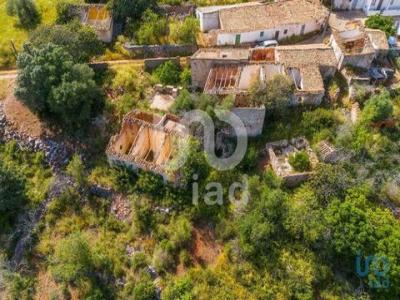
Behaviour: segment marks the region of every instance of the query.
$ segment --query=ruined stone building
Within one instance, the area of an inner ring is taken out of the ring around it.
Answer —
[[[310,147],[309,142],[303,137],[300,137],[289,140],[282,140],[271,142],[266,144],[266,149],[268,156],[268,162],[274,172],[278,177],[282,178],[285,184],[289,187],[294,187],[298,185],[309,178],[319,161],[316,155]],[[299,172],[295,171],[289,162],[289,157],[299,151],[304,151],[308,154],[311,166],[311,171]]]
[[[295,86],[295,91],[291,101],[293,105],[303,104],[312,105],[319,105],[321,102],[325,93],[324,80],[333,77],[336,71],[337,62],[332,48],[322,44],[310,44],[308,45],[302,45],[280,46],[276,48],[276,62],[283,65],[287,74],[293,79]]]
[[[98,39],[104,42],[109,43],[113,40],[113,34],[114,24],[112,14],[108,10],[105,4],[80,4],[78,5],[72,5],[71,10],[71,15],[78,17],[81,23],[88,26],[92,27],[96,33]]]
[[[341,69],[346,66],[350,66],[367,69],[371,67],[373,61],[377,58],[381,58],[387,55],[389,48],[385,33],[379,30],[367,29],[358,21],[347,22],[345,29],[333,30],[330,40],[330,44],[334,51],[338,64],[338,68]]]
[[[305,104],[310,105],[320,105],[325,92],[324,85],[324,80],[333,76],[336,70],[337,61],[332,48],[323,44],[313,44],[309,45],[295,45],[261,49],[257,48],[248,49],[228,48],[201,48],[191,57],[192,83],[194,87],[202,89],[204,93],[224,97],[231,94],[235,100],[233,112],[239,116],[245,125],[249,135],[254,136],[261,134],[265,116],[265,107],[252,107],[248,100],[249,91],[254,84],[268,85],[270,79],[279,74],[286,75],[292,79],[295,87],[295,91],[290,100],[291,105]]]
[[[192,79],[192,85],[197,88],[201,88],[205,94],[215,95],[221,98],[229,95],[234,97],[234,108],[231,110],[241,119],[245,126],[249,136],[256,136],[262,133],[265,116],[265,107],[253,107],[245,100],[250,88],[255,84],[259,82],[264,82],[274,74],[282,73],[280,66],[274,63],[274,49],[253,49],[255,50],[231,48],[227,49],[217,48],[204,48],[199,50],[191,57]],[[258,54],[254,54],[256,50]]]
[[[177,170],[171,170],[169,164],[175,156],[180,146],[188,137],[183,124],[181,124],[179,118],[173,115],[167,114],[163,116],[136,110],[134,110],[126,115],[123,120],[120,132],[111,138],[106,150],[106,154],[110,165],[116,165],[125,166],[133,170],[142,169],[162,176],[164,180],[176,183],[179,181],[179,174]]]
[[[286,0],[284,1],[262,2],[251,2],[231,5],[200,7],[196,9],[196,15],[200,22],[200,29],[203,33],[204,38],[207,42],[207,46],[232,45],[236,45],[246,43],[252,43],[267,40],[282,40],[297,35],[302,35],[320,31],[326,23],[328,18],[328,11],[319,1],[307,0]]]

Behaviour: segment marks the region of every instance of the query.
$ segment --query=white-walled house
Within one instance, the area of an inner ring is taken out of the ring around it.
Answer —
[[[381,14],[385,16],[400,16],[400,0],[340,0],[334,0],[333,4],[335,9],[344,10],[363,10],[367,16],[368,15]]]
[[[210,46],[229,45],[236,45],[246,43],[252,43],[271,39],[280,40],[286,39],[295,35],[302,35],[320,31],[327,22],[328,14],[328,10],[317,1],[305,0],[288,0],[284,1],[266,3],[256,2],[252,2],[235,5],[204,7],[197,8],[196,15],[200,22],[200,30],[207,36]]]

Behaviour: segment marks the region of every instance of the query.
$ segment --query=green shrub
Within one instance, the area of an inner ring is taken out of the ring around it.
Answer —
[[[153,264],[157,271],[162,273],[167,272],[172,269],[175,265],[175,260],[171,251],[162,246],[158,246],[155,250],[153,254],[152,264]]]
[[[87,241],[81,234],[75,233],[59,241],[56,246],[54,254],[51,258],[51,270],[55,280],[65,283],[73,283],[78,284],[88,279],[92,268],[92,259],[90,249]]]
[[[194,102],[191,94],[185,89],[186,90],[182,90],[174,102],[170,109],[172,113],[177,114],[194,109]]]
[[[179,65],[171,61],[167,61],[154,70],[153,75],[156,79],[158,81],[165,85],[175,85],[179,84],[181,71]]]
[[[369,16],[365,22],[365,24],[368,28],[377,29],[378,29],[386,33],[387,37],[392,36],[394,36],[396,31],[394,22],[393,17],[389,16],[383,16],[379,14],[375,15]]]
[[[297,171],[302,172],[310,170],[311,165],[310,162],[308,154],[304,151],[299,151],[301,152],[298,152],[289,156],[289,162],[290,164],[296,172]]]
[[[138,44],[147,45],[163,44],[163,40],[164,40],[168,32],[168,27],[166,18],[160,16],[148,9],[144,13],[142,17],[142,21],[140,26],[136,33],[136,40]]]
[[[75,154],[72,158],[67,167],[66,172],[69,176],[73,177],[79,185],[84,186],[87,184],[87,178],[84,166],[82,161],[79,155]]]
[[[66,1],[59,1],[61,2],[57,2],[56,7],[57,16],[56,23],[61,24],[65,24],[69,22],[74,18],[73,14],[71,14],[72,3],[70,3]]]
[[[183,69],[180,75],[180,83],[183,87],[187,88],[190,87],[191,83],[191,70],[187,67]]]
[[[282,112],[288,107],[290,99],[294,88],[293,82],[288,76],[277,74],[263,86],[258,82],[251,88],[250,93],[250,103],[255,106],[260,106],[264,105],[268,110],[274,110],[278,112]]]
[[[12,218],[16,216],[17,214],[27,202],[25,186],[25,182],[19,176],[8,169],[0,162],[0,224],[2,229],[7,227]]]
[[[189,267],[191,264],[191,259],[189,253],[186,249],[184,249],[180,251],[179,256],[179,260],[182,265],[186,267]]]
[[[375,95],[368,99],[365,103],[364,110],[363,108],[361,119],[365,122],[375,122],[384,120],[392,116],[393,110],[393,106],[391,98],[389,93],[386,91],[376,95]]]
[[[196,37],[199,30],[199,21],[194,17],[187,17],[182,21],[176,21],[170,24],[170,38],[173,43],[180,44],[196,44]]]
[[[144,280],[144,281],[137,283],[134,288],[133,295],[133,299],[136,300],[153,300],[157,299],[157,295],[155,286],[151,280]]]
[[[31,28],[35,26],[40,23],[41,18],[37,8],[35,4],[32,0],[7,0],[7,4],[6,8],[9,15],[18,17],[19,23],[22,27],[27,28]]]
[[[139,270],[144,268],[147,267],[148,264],[147,259],[145,254],[140,252],[135,254],[134,255],[131,260],[131,265],[134,271],[139,271]]]
[[[333,111],[326,109],[322,108],[318,108],[312,111],[307,111],[302,114],[301,127],[304,131],[305,135],[312,140],[316,134],[325,129],[334,130],[337,124],[337,120]]]
[[[169,281],[167,286],[166,287],[162,292],[162,299],[169,300],[190,300],[195,299],[194,295],[193,294],[193,288],[194,286],[192,281],[189,277],[185,276],[186,277],[174,279],[173,281]]]

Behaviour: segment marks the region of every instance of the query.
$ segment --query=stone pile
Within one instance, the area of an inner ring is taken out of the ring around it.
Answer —
[[[4,104],[0,102],[0,142],[4,142],[15,141],[20,148],[24,148],[34,152],[43,151],[45,156],[45,159],[53,169],[58,170],[62,167],[68,163],[70,156],[67,149],[64,145],[58,143],[50,139],[32,137],[16,130],[14,128],[10,122],[8,121],[4,112]]]

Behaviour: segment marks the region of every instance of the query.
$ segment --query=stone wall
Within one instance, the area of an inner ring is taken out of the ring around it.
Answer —
[[[183,19],[189,16],[194,15],[196,8],[196,6],[192,4],[177,5],[173,5],[163,4],[164,5],[159,5],[159,7],[160,13],[168,17],[174,17],[179,19]]]
[[[139,58],[149,58],[162,57],[185,56],[189,56],[196,52],[198,48],[196,45],[136,45],[127,43],[123,46],[129,53],[132,57]]]
[[[233,107],[232,112],[239,117],[244,124],[247,131],[248,136],[250,137],[254,137],[260,135],[262,132],[265,118],[265,114],[266,112],[265,107],[256,108],[250,107],[240,107],[238,108],[234,108]]]
[[[179,57],[173,57],[169,58],[157,58],[145,59],[144,62],[144,67],[145,71],[151,71],[155,69],[159,66],[168,61],[172,61],[174,63],[178,65],[180,65],[180,61]]]
[[[370,53],[366,54],[350,55],[345,55],[342,62],[341,66],[338,67],[341,68],[342,66],[349,65],[361,68],[363,68],[367,69],[371,67],[372,61],[373,61],[375,57],[375,53]]]
[[[282,177],[283,180],[285,185],[288,187],[295,187],[297,186],[309,178],[312,173],[313,172],[304,172],[302,173],[296,173],[284,176],[285,177]]]

